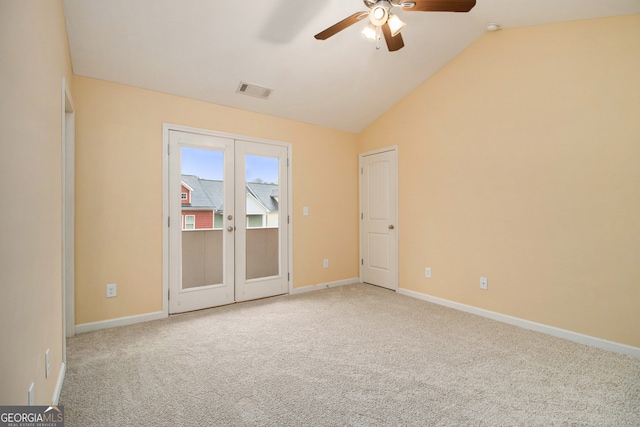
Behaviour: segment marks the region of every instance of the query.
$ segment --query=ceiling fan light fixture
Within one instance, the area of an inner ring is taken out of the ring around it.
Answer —
[[[375,26],[380,26],[384,25],[387,21],[388,17],[388,9],[383,6],[377,4],[369,13],[369,18],[371,23]]]
[[[406,25],[406,23],[401,20],[397,15],[391,15],[390,13],[390,15],[387,22],[389,26],[391,33],[392,37],[394,37],[401,32],[401,31]]]
[[[362,35],[366,38],[371,40],[375,40],[377,36],[377,27],[372,24],[373,23],[368,23],[365,27],[361,32]]]

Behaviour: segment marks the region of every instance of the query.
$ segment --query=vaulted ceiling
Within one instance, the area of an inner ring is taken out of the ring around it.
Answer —
[[[375,49],[376,42],[364,39],[360,34],[367,21],[359,22],[325,41],[315,40],[314,35],[353,13],[367,9],[361,0],[273,0],[245,1],[199,0],[63,0],[74,74],[101,79],[351,132],[359,132],[485,33],[489,22],[499,23],[502,29],[626,14],[640,13],[640,0],[479,0],[470,13],[430,12],[396,12],[407,25],[402,32],[405,47],[397,52],[389,52],[383,42],[380,50]],[[267,100],[236,93],[241,81],[269,88],[273,91]]]

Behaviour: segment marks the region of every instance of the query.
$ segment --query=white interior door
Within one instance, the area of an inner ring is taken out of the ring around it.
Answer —
[[[360,195],[361,217],[360,245],[361,259],[361,281],[395,290],[398,288],[398,235],[397,212],[397,147],[393,147],[386,149],[360,154]]]
[[[169,313],[189,311],[286,293],[288,289],[288,195],[287,146],[245,141],[203,133],[169,130],[169,176],[168,195],[170,216],[169,237]]]

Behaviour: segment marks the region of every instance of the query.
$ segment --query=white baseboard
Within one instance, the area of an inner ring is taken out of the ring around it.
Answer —
[[[640,348],[598,338],[543,324],[475,307],[452,301],[401,288],[396,291],[400,294],[455,309],[508,324],[543,333],[575,342],[618,353],[624,354],[635,358],[640,359]]]
[[[306,286],[298,288],[293,288],[290,293],[291,295],[314,291],[329,288],[341,286],[358,283],[360,282],[359,278],[354,278],[346,279],[332,282],[328,282],[319,284]]]
[[[58,405],[62,387],[64,381],[66,370],[66,363],[62,362],[57,382],[54,391],[52,398],[52,403],[53,407]]]
[[[166,318],[167,316],[164,312],[160,311],[124,317],[94,322],[75,325],[75,333],[78,334],[97,330],[129,325],[149,321]]]

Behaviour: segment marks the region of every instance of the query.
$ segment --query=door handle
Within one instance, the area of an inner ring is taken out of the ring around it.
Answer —
[[[228,232],[232,232],[234,229],[234,227],[232,226],[230,226],[227,228]]]
[[[394,225],[390,225],[387,227],[391,230],[393,230],[395,228]]]

